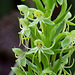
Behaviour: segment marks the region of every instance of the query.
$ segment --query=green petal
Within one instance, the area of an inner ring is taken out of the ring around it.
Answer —
[[[51,50],[43,50],[43,52],[47,54],[54,55],[54,52]]]

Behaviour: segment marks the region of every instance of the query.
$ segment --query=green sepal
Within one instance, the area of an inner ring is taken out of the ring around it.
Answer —
[[[20,68],[16,67],[11,67],[12,71],[17,75],[26,75]]]
[[[57,0],[57,1],[61,6],[63,4],[63,0]]]
[[[18,8],[20,12],[23,12],[23,14],[28,15],[28,7],[25,5],[17,5]]]
[[[12,48],[13,52],[17,55],[19,56],[24,52],[19,48]]]

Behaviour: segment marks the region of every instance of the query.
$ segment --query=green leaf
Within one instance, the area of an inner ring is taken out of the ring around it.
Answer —
[[[48,49],[42,51],[47,54],[54,55],[54,52],[51,50],[49,49],[47,50]]]
[[[59,34],[55,39],[55,44],[52,49],[55,49],[60,48],[61,44],[61,40],[64,39],[68,34],[69,36],[69,32],[63,32]]]
[[[65,18],[65,17],[71,8],[72,4],[64,14],[63,12],[63,16],[62,14],[59,18],[57,17],[54,21],[54,22],[56,25],[62,22]]]
[[[50,47],[50,42],[53,40],[50,40],[51,34],[50,34],[52,30],[55,25],[49,25],[42,22],[43,27],[44,31],[44,36],[45,36],[43,40],[44,41],[44,45],[47,47]]]
[[[38,73],[41,73],[42,71],[42,67],[40,63],[39,62],[39,61],[35,55],[34,57],[34,62],[37,67],[38,71]],[[30,59],[31,61],[33,57],[33,54],[29,54],[29,56],[27,53],[26,57]]]
[[[36,28],[34,27],[30,27],[31,31],[31,47],[34,48],[35,46],[34,45],[34,41],[39,38],[41,41],[42,39],[42,38],[39,31],[37,27]],[[33,38],[33,36],[34,36],[34,37]]]
[[[54,38],[58,36],[66,24],[66,23],[65,19],[62,24],[61,22],[61,24],[57,26]]]
[[[38,71],[37,66],[28,60],[25,61],[27,61],[27,65],[29,65],[34,72],[38,73]]]
[[[51,42],[54,40],[56,31],[57,26],[54,26],[51,31],[51,32],[48,33],[50,34],[49,39],[50,44],[51,46]]]
[[[46,10],[46,14],[44,14],[48,17],[52,15],[53,14],[49,14],[54,12],[53,11],[55,6],[55,0],[42,0],[45,6]]]
[[[43,12],[45,12],[43,5],[40,0],[32,0],[36,3],[37,9],[38,9],[42,11]]]
[[[34,73],[32,71],[30,64],[28,64],[28,75],[34,75]]]
[[[19,48],[12,48],[13,52],[17,55],[19,56],[24,52]]]
[[[70,39],[71,38],[67,37],[61,42],[61,46],[64,48],[70,44]]]
[[[71,50],[75,48],[75,47],[72,47],[64,49],[63,53],[69,52]],[[63,50],[61,49],[54,49],[52,50],[56,53],[59,53]]]
[[[60,13],[57,17],[57,19],[62,16],[62,14],[66,11],[67,7],[67,0],[63,0],[63,2]]]
[[[16,75],[27,75],[19,68],[15,67],[11,67],[11,69],[12,69],[15,74],[16,72]]]
[[[61,55],[59,59],[56,63],[55,61],[55,66],[53,63],[52,71],[56,73],[57,73],[61,65],[62,56]]]
[[[53,71],[48,68],[47,68],[43,70],[42,73],[43,74],[47,74],[48,73],[50,75],[56,75]]]
[[[57,1],[61,6],[63,4],[63,0],[57,0]]]
[[[43,64],[44,69],[48,67],[49,66],[48,61],[46,57],[43,53],[41,53],[41,57],[42,59],[41,60]],[[49,58],[50,57],[49,53],[48,56],[46,53],[47,57],[48,57],[49,54]]]
[[[65,22],[69,25],[75,26],[75,24],[69,21],[67,21]]]

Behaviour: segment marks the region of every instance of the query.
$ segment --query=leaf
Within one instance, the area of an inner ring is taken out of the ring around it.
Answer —
[[[24,52],[19,48],[12,48],[13,52],[17,55],[19,56]]]
[[[49,39],[50,44],[51,46],[51,42],[55,40],[54,39],[56,31],[57,26],[54,26],[51,31],[51,32],[48,33],[50,34]]]
[[[29,62],[28,65],[28,75],[34,75],[34,73],[33,73]]]
[[[39,61],[35,55],[34,57],[34,62],[37,67],[38,71],[38,73],[41,73],[42,71],[42,67],[40,63],[39,62]],[[33,54],[30,54],[25,56],[31,60],[32,60],[33,56]]]
[[[27,62],[26,61],[27,65],[29,65],[34,72],[38,73],[38,71],[37,66],[33,64],[33,63],[28,60],[26,60]]]
[[[57,1],[61,6],[63,4],[63,0],[57,0]]]
[[[62,57],[61,55],[59,59],[57,62],[53,62],[56,64],[54,65],[53,63],[52,71],[56,73],[57,73],[61,65]]]
[[[61,22],[61,24],[57,26],[54,38],[56,38],[60,33],[66,24],[66,23],[65,19],[62,24]]]
[[[43,2],[45,5],[46,11],[49,13],[46,13],[46,16],[49,17],[50,15],[51,12],[52,14],[55,7],[55,0],[47,0],[45,1],[43,0]]]
[[[31,31],[31,47],[34,48],[35,47],[34,42],[35,40],[39,38],[41,41],[42,39],[42,38],[39,31],[37,27],[36,26],[36,30],[35,31],[35,27],[30,27]],[[34,37],[33,38],[33,36],[34,36]]]
[[[43,27],[44,31],[44,36],[45,36],[43,40],[44,41],[44,45],[47,47],[50,47],[50,35],[52,34],[50,34],[52,30],[55,25],[49,25],[42,22]]]
[[[69,36],[69,32],[63,32],[59,34],[55,39],[55,44],[52,49],[55,49],[60,48],[61,44],[61,40],[64,39],[68,34]]]
[[[19,68],[15,67],[11,67],[11,69],[12,69],[15,74],[16,72],[16,75],[27,75]]]
[[[74,48],[75,48],[75,47],[72,47],[64,49],[63,53],[64,53],[68,52]],[[59,53],[63,50],[61,49],[54,49],[52,50],[56,53]]]
[[[56,75],[53,71],[48,68],[47,68],[43,70],[42,73],[43,74],[49,73],[47,74],[51,75]]]
[[[54,52],[51,50],[46,50],[48,49],[42,51],[47,54],[54,55]]]
[[[67,7],[67,0],[63,0],[63,2],[60,13],[57,17],[57,19],[62,16],[62,14],[66,11]]]
[[[62,15],[61,16],[56,18],[54,21],[54,22],[56,25],[62,22],[67,14],[71,8],[72,5],[71,5],[66,12],[62,13],[64,14]]]
[[[68,36],[61,42],[61,46],[64,48],[70,44],[70,38]]]
[[[40,0],[32,0],[36,3],[37,9],[38,9],[42,11],[43,12],[45,12],[44,8]]]

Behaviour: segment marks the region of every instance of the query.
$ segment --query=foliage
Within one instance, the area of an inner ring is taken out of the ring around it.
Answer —
[[[75,45],[74,47],[75,41],[75,30],[71,30],[73,31],[69,32],[69,25],[75,26],[75,24],[71,22],[74,19],[69,20],[71,17],[72,16],[70,12],[71,6],[67,9],[67,0],[42,0],[42,2],[39,0],[32,0],[36,3],[37,9],[33,8],[29,8],[25,5],[19,5],[17,6],[22,16],[23,14],[24,18],[19,18],[20,27],[21,31],[19,32],[20,40],[20,45],[22,44],[24,47],[28,49],[28,51],[27,52],[23,52],[22,50],[18,48],[14,48],[12,49],[15,54],[16,58],[17,58],[16,63],[17,63],[17,67],[12,67],[12,69],[15,73],[17,75],[56,75],[58,72],[58,75],[71,75],[71,71],[70,73],[65,70],[65,68],[69,68],[73,66],[74,62],[74,59],[72,65],[67,67],[65,65],[68,63],[70,63],[70,59],[72,54],[75,50]],[[51,19],[52,17],[55,6],[59,7],[58,6],[58,4],[61,5],[61,10],[59,14],[56,19],[52,21]],[[30,40],[31,40],[30,45],[31,43],[31,48],[28,47],[29,41]],[[23,68],[27,66],[25,65],[28,65],[28,69],[27,71]],[[58,56],[58,59],[55,57]]]

